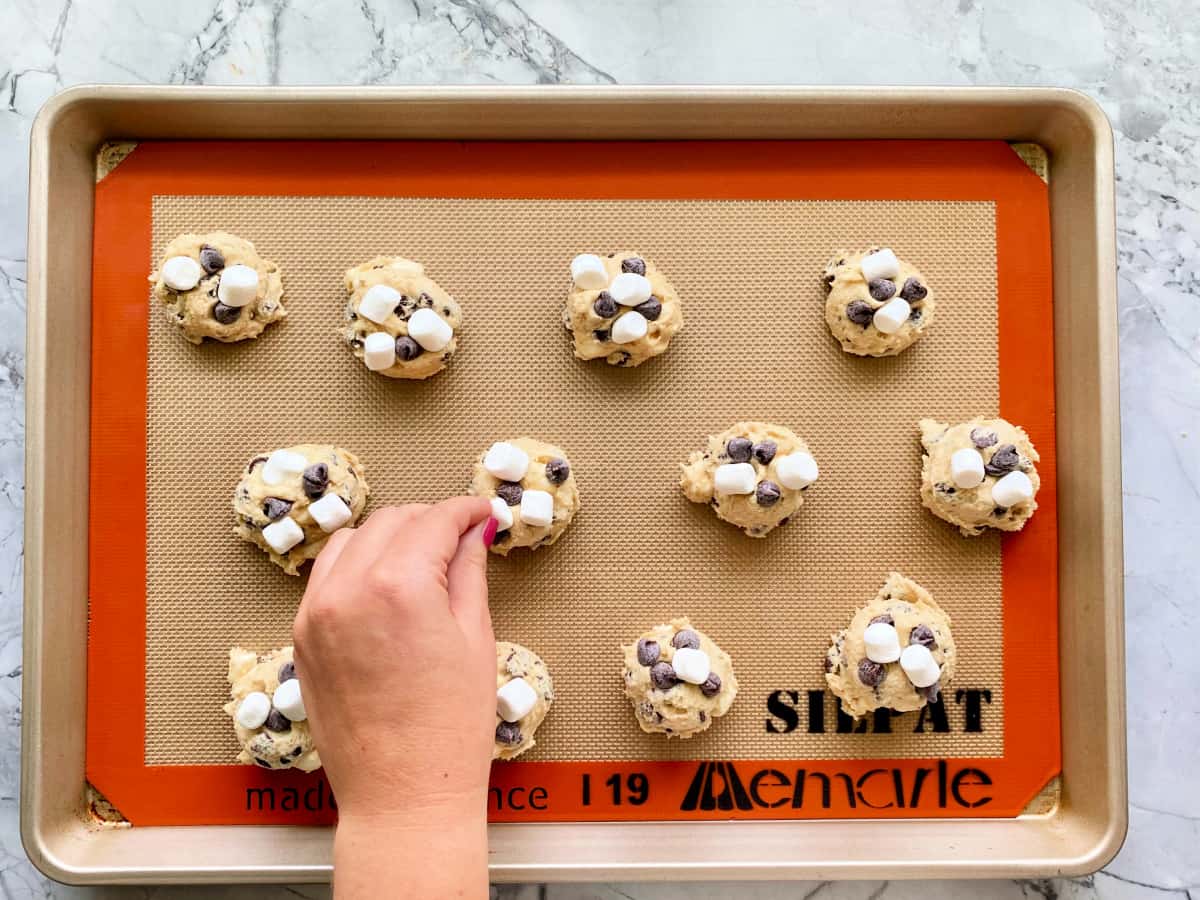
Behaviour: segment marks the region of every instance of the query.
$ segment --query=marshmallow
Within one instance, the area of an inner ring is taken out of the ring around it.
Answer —
[[[325,533],[331,533],[345,526],[352,517],[352,511],[339,495],[332,493],[327,493],[318,500],[310,504],[308,509],[313,518]]]
[[[992,499],[995,504],[1007,508],[1032,499],[1034,495],[1032,483],[1026,474],[1020,471],[1013,471],[1000,478],[992,487]]]
[[[520,506],[521,521],[529,525],[537,527],[549,526],[553,522],[554,502],[552,495],[547,492],[539,490],[525,490],[522,494]]]
[[[623,272],[615,277],[608,288],[608,292],[618,304],[625,306],[635,306],[647,300],[651,295],[651,284],[645,276],[630,272]]]
[[[756,471],[751,463],[732,463],[719,465],[714,474],[714,488],[717,493],[726,494],[749,494],[755,491],[757,480]]]
[[[254,729],[263,725],[268,717],[271,709],[271,700],[265,693],[256,691],[247,695],[238,707],[235,716],[237,723],[246,729]]]
[[[533,688],[522,678],[518,677],[509,681],[497,690],[496,696],[498,713],[505,722],[517,722],[529,713],[537,703],[537,695]]]
[[[408,335],[420,345],[425,351],[436,352],[442,350],[450,341],[453,336],[453,330],[449,323],[434,311],[428,308],[422,308],[415,311],[411,316],[408,322]]]
[[[711,672],[711,662],[709,656],[703,650],[685,647],[676,650],[670,664],[681,681],[693,684],[703,684],[708,678]]]
[[[911,314],[911,308],[907,301],[899,297],[895,297],[874,312],[873,322],[877,330],[884,334],[892,334],[900,330]]]
[[[497,521],[497,527],[498,531],[504,531],[510,529],[514,523],[513,515],[511,509],[500,496],[491,498],[492,515]]]
[[[392,367],[396,361],[396,346],[395,339],[387,332],[380,331],[367,334],[363,342],[363,360],[367,368],[373,371],[381,371]]]
[[[262,472],[263,481],[269,485],[277,485],[286,480],[289,476],[302,474],[308,465],[308,460],[304,455],[290,450],[281,449],[274,452],[270,455],[263,467]]]
[[[901,649],[898,634],[894,625],[883,622],[875,622],[868,625],[864,632],[864,641],[867,658],[876,663],[891,663],[899,659],[901,655]]]
[[[604,288],[608,282],[608,277],[605,265],[602,259],[594,254],[579,254],[571,261],[571,276],[576,287],[585,290],[596,290]]]
[[[925,688],[937,683],[940,677],[941,671],[928,648],[921,644],[909,644],[900,655],[900,665],[913,684],[919,688]]]
[[[494,476],[505,481],[518,481],[524,477],[529,465],[529,457],[524,451],[514,445],[504,442],[496,442],[491,445],[484,458],[483,463],[485,469]]]
[[[306,719],[306,712],[302,697],[300,681],[293,677],[279,685],[274,692],[272,700],[274,707],[288,719],[293,722],[300,722]]]
[[[399,291],[387,285],[379,284],[373,286],[363,295],[358,304],[357,311],[359,315],[378,324],[383,324],[392,313],[399,302],[402,295]]]
[[[804,488],[818,479],[819,473],[816,461],[809,453],[797,451],[780,458],[776,458],[774,462],[778,481],[783,487],[795,490]]]
[[[262,534],[264,539],[275,553],[283,555],[304,540],[304,532],[292,517],[286,516],[262,528]]]
[[[632,342],[645,336],[648,330],[648,324],[646,319],[641,313],[634,311],[629,311],[619,317],[613,324],[610,334],[612,341],[619,344]]]
[[[891,249],[885,248],[864,256],[860,264],[863,277],[868,283],[873,280],[884,278],[889,279],[897,277],[900,273],[900,267],[899,260]]]
[[[249,266],[238,264],[225,267],[221,272],[218,285],[218,299],[227,306],[241,308],[253,302],[257,296],[259,280],[257,271]]]
[[[168,288],[177,291],[187,291],[196,287],[203,275],[203,270],[200,264],[192,258],[187,256],[176,256],[168,259],[163,263],[161,270],[161,278]]]
[[[950,461],[951,477],[957,487],[964,489],[974,488],[982,483],[985,475],[984,462],[980,453],[975,448],[962,448],[953,453]]]

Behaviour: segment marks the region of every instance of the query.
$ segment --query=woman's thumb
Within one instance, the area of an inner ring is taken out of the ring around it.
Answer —
[[[490,546],[497,529],[497,520],[492,516],[466,531],[460,539],[458,547],[447,568],[448,590],[451,611],[467,633],[476,636],[478,632],[490,629],[490,617],[488,609],[488,592],[486,572]]]

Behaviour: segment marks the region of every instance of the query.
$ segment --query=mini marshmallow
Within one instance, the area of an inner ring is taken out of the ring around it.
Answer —
[[[497,478],[507,481],[518,481],[524,477],[529,465],[529,457],[524,451],[512,444],[505,442],[496,442],[491,445],[484,458],[483,463],[485,470]]]
[[[1000,478],[992,487],[992,499],[995,504],[1007,508],[1032,499],[1034,495],[1032,483],[1026,474],[1020,471],[1013,471]]]
[[[892,334],[900,330],[908,319],[911,313],[911,308],[907,301],[899,297],[895,297],[874,312],[873,319],[874,326],[883,334]]]
[[[254,729],[263,725],[268,717],[271,709],[271,700],[265,693],[256,691],[247,695],[238,707],[235,716],[237,723],[246,729]]]
[[[276,485],[281,483],[291,476],[302,474],[308,465],[308,461],[304,455],[290,450],[281,449],[274,452],[270,455],[263,467],[262,472],[263,481],[269,485]]]
[[[309,511],[313,518],[325,533],[331,533],[345,526],[352,517],[352,511],[338,494],[327,493],[318,500],[310,504]]]
[[[434,311],[428,308],[422,308],[415,311],[411,316],[408,322],[408,335],[426,351],[435,352],[442,350],[450,341],[453,336],[453,330],[449,323]]]
[[[274,552],[281,555],[286,553],[304,540],[304,532],[291,516],[286,516],[262,528],[262,536]]]
[[[732,463],[719,465],[714,474],[714,488],[717,493],[726,494],[750,494],[755,491],[757,482],[756,471],[751,463]]]
[[[188,256],[177,256],[167,259],[163,264],[161,270],[161,278],[168,287],[176,291],[187,291],[196,287],[203,275],[203,269],[197,261]]]
[[[614,323],[611,329],[610,336],[614,343],[622,344],[637,340],[646,335],[648,330],[648,323],[646,319],[641,313],[634,311],[629,311],[620,316]]]
[[[950,466],[952,479],[958,488],[967,489],[973,488],[981,484],[985,476],[984,462],[980,453],[975,448],[963,448],[954,452],[951,457]]]
[[[383,324],[393,312],[398,304],[402,295],[399,291],[387,285],[379,284],[373,286],[363,295],[358,304],[357,313],[361,316],[378,324]]]
[[[864,256],[861,262],[861,269],[864,280],[868,282],[883,278],[889,279],[897,277],[900,273],[900,267],[899,260],[891,249],[885,248]]]
[[[497,531],[506,531],[512,527],[514,523],[513,515],[511,509],[500,496],[491,498],[492,515],[497,521]]]
[[[615,277],[608,288],[608,292],[618,304],[625,306],[635,306],[647,300],[651,295],[652,290],[650,282],[645,276],[630,272],[623,272]]]
[[[864,632],[864,641],[867,658],[876,663],[887,663],[894,662],[901,657],[901,649],[898,634],[895,626],[884,622],[875,622],[868,625]]]
[[[540,527],[548,526],[553,522],[554,500],[550,493],[539,490],[525,490],[522,494],[520,506],[521,521],[531,526]]]
[[[306,719],[306,712],[302,697],[300,681],[295,677],[279,685],[274,692],[272,700],[274,707],[288,719],[293,722],[300,722]]]
[[[365,336],[363,343],[363,360],[367,368],[373,371],[381,371],[392,367],[396,361],[396,351],[395,340],[388,332],[373,332]]]
[[[691,648],[681,648],[676,650],[670,664],[681,681],[697,685],[703,684],[708,678],[711,673],[711,662],[709,656],[703,650]]]
[[[218,285],[218,299],[227,306],[241,308],[253,302],[257,296],[259,280],[257,271],[249,266],[238,264],[225,267],[221,272]]]
[[[596,290],[604,288],[608,282],[608,277],[605,265],[602,259],[594,254],[579,254],[571,261],[571,276],[576,287],[585,290]]]
[[[518,677],[509,681],[497,690],[496,698],[497,702],[497,712],[505,722],[517,722],[529,713],[537,703],[537,692],[522,678]]]
[[[922,644],[909,644],[900,655],[900,665],[913,684],[919,688],[929,687],[938,682],[941,672],[929,649]]]
[[[782,457],[777,457],[774,462],[778,481],[785,488],[796,490],[804,488],[817,480],[819,475],[819,470],[815,459],[809,454],[801,451],[797,451]]]

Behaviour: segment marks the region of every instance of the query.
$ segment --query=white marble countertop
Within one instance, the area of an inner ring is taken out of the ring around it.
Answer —
[[[1128,842],[1114,862],[1093,877],[1056,881],[813,883],[782,885],[626,885],[504,887],[502,897],[595,898],[931,898],[1200,898],[1200,663],[1189,627],[1199,608],[1195,601],[1200,488],[1200,98],[1196,92],[1200,31],[1194,0],[763,0],[520,0],[39,0],[10,0],[0,5],[0,892],[6,897],[325,897],[326,888],[84,889],[52,885],[31,868],[19,845],[17,810],[21,664],[22,486],[27,141],[35,111],[54,91],[79,82],[188,83],[910,83],[1063,85],[1083,89],[1100,101],[1115,125],[1118,186],[1131,810]]]

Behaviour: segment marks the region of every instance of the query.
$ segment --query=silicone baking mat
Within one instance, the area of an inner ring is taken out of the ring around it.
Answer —
[[[237,750],[223,704],[226,651],[234,644],[264,649],[284,644],[304,585],[231,536],[230,493],[247,458],[300,441],[340,443],[365,462],[373,507],[461,493],[476,455],[493,440],[525,434],[560,444],[572,458],[584,509],[556,546],[492,561],[490,579],[496,636],[529,645],[548,662],[559,696],[529,755],[493,769],[492,816],[498,820],[731,816],[1015,814],[1057,770],[1057,723],[1054,470],[1048,234],[1045,187],[1004,143],[497,145],[493,144],[142,144],[98,186],[94,336],[93,441],[93,576],[89,698],[89,776],[133,822],[327,821],[333,813],[321,775],[265,773],[231,764]],[[926,585],[953,617],[961,663],[951,690],[926,712],[850,723],[824,688],[820,664],[829,640],[893,568]],[[999,413],[1026,426],[1042,454],[1041,509],[1023,534],[965,539],[919,506],[917,418],[952,420]],[[167,242],[181,232],[223,229],[248,238],[283,270],[288,319],[251,343],[186,344],[147,297],[145,278]],[[368,373],[339,341],[345,269],[381,252],[415,257],[465,308],[462,348],[447,371],[426,382],[394,382]],[[795,522],[762,540],[749,539],[680,495],[677,464],[709,434],[743,418],[785,423],[807,439],[823,471]],[[559,316],[575,252],[643,251],[672,279],[684,303],[685,327],[665,356],[630,371],[574,360]],[[730,714],[696,739],[680,743],[641,733],[621,692],[619,646],[646,627],[684,613],[733,655],[741,690]],[[938,320],[924,339],[897,359],[863,360],[844,355],[825,329],[819,275],[831,252],[886,244],[919,267],[939,294]],[[105,500],[111,454],[146,473],[135,503],[114,511]],[[145,703],[123,716],[103,708],[118,690]],[[146,789],[151,772],[182,801],[167,801]],[[96,577],[116,560],[123,559],[118,583]]]

